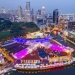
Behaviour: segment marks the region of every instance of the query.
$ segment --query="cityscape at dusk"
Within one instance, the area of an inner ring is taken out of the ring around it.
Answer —
[[[24,10],[25,6],[26,1],[27,2],[31,2],[31,8],[32,8],[36,11],[42,7],[43,6],[47,7],[46,8],[46,12],[48,13],[51,13],[54,9],[58,8],[62,13],[67,13],[65,14],[70,13],[75,13],[74,6],[75,8],[75,3],[74,5],[75,1],[75,0],[43,0],[45,1],[41,0],[2,0],[0,3],[0,9],[3,7],[5,7],[6,10],[11,9],[12,10],[16,10],[18,6],[21,6]]]
[[[73,0],[34,0],[2,0],[0,3],[0,75],[39,75],[74,75],[75,69],[75,8],[74,10],[75,5],[75,1]]]

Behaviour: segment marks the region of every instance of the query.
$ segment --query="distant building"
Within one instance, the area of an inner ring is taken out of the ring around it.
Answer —
[[[75,30],[75,21],[69,21],[68,24],[68,29],[71,30]]]
[[[2,13],[6,14],[6,11],[4,7],[2,7],[1,12]]]
[[[23,13],[22,8],[21,6],[18,6],[17,12],[17,16],[15,17],[17,17],[17,21],[20,22],[22,22],[22,11]]]
[[[31,18],[33,22],[34,20],[34,10],[32,8],[31,13]]]
[[[53,23],[58,24],[59,13],[58,9],[55,9],[53,12]]]
[[[13,15],[13,10],[9,9],[8,9],[7,13]]]
[[[53,17],[50,13],[49,15],[48,13],[47,17],[46,21],[47,19],[47,24],[49,24],[53,23]]]
[[[18,6],[17,13],[19,18],[22,18],[22,7],[20,6]]]
[[[75,12],[73,15],[73,21],[75,21]]]
[[[30,2],[26,2],[25,13],[25,18],[26,22],[31,22],[31,11]]]
[[[7,20],[10,20],[11,15],[10,14],[6,14],[2,13],[0,14],[0,18],[3,18]]]
[[[73,21],[74,17],[74,15],[72,14],[61,14],[60,16],[64,19],[69,21]]]
[[[41,10],[41,14],[44,19],[45,17],[45,7],[43,6]]]
[[[2,18],[6,20],[9,20],[13,22],[15,21],[15,16],[10,14],[8,14],[0,13],[0,18]]]
[[[68,37],[72,39],[73,39],[74,43],[75,41],[75,29],[74,31],[72,30],[73,31],[68,31]]]
[[[37,24],[43,24],[43,18],[38,18],[37,20]]]
[[[37,13],[37,20],[39,18],[43,18],[41,14],[41,10],[38,10]]]
[[[41,10],[39,9],[37,13],[39,15],[41,15]]]

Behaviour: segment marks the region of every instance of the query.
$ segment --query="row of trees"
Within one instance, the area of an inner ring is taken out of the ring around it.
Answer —
[[[14,22],[16,23],[13,23],[10,29],[10,33],[14,35],[15,36],[23,36],[27,34],[29,32],[34,32],[39,30],[38,26],[34,23],[33,22],[29,22],[23,23],[25,22],[18,22],[20,23]]]
[[[2,31],[11,27],[12,23],[11,21],[2,19],[1,17],[0,19],[0,31]]]
[[[9,30],[11,35],[15,37],[19,36],[23,36],[29,32],[34,32],[39,30],[38,26],[34,23],[32,22],[25,22],[27,23],[23,22],[12,22],[8,20],[0,19],[0,31],[5,31]]]

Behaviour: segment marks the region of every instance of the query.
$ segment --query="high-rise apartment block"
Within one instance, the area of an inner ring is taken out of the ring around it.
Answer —
[[[53,12],[53,23],[58,24],[59,13],[58,9],[55,9]]]

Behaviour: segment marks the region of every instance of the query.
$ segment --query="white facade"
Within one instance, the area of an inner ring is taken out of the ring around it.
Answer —
[[[0,53],[0,64],[3,64],[5,62],[4,59],[3,55]]]
[[[72,14],[61,14],[63,15],[59,15],[63,17],[61,18],[72,21],[73,20],[73,16],[75,15]]]
[[[41,10],[41,14],[44,19],[45,16],[45,7],[43,6]]]
[[[26,2],[25,13],[25,21],[27,22],[31,22],[31,13],[30,2]]]
[[[4,7],[1,9],[1,13],[7,14],[6,13],[6,11]]]
[[[22,7],[20,6],[18,6],[17,13],[19,18],[23,17],[22,16]]]
[[[75,21],[75,12],[73,15],[73,21]]]

